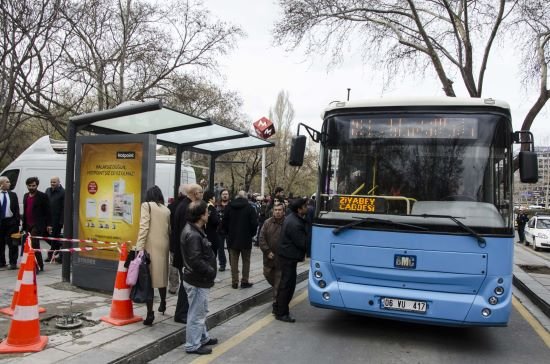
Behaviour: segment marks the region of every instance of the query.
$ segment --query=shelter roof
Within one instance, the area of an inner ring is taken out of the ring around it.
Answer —
[[[181,147],[201,153],[212,154],[221,154],[234,151],[270,147],[274,146],[273,143],[251,135],[249,133],[234,129],[215,123],[210,120],[194,116],[163,105],[160,100],[140,102],[134,101],[124,103],[113,109],[105,110],[73,117],[69,119],[81,129],[101,134],[141,134],[148,133],[156,135],[158,144],[173,147]]]

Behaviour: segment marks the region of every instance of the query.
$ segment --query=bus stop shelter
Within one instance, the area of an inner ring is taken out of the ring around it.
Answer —
[[[77,133],[85,131],[97,134],[156,134],[157,144],[176,148],[175,165],[174,196],[177,196],[181,178],[181,171],[182,157],[184,150],[210,155],[209,178],[209,188],[213,189],[216,159],[220,156],[230,152],[270,147],[275,146],[271,142],[252,136],[248,133],[217,124],[211,120],[194,116],[163,105],[160,100],[142,102],[131,102],[125,103],[115,108],[81,115],[70,118],[68,128],[66,184],[66,194],[64,216],[64,230],[67,237],[72,238],[73,230],[74,226],[72,218],[72,214],[74,207],[74,195],[76,140]],[[63,281],[70,282],[70,265],[69,252],[63,260],[62,273]]]

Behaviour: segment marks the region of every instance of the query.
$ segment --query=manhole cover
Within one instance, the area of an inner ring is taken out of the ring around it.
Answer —
[[[550,267],[542,265],[520,265],[521,269],[528,273],[543,274],[550,275]]]
[[[77,314],[72,314],[74,315],[66,315],[59,317],[56,318],[56,322],[55,325],[57,328],[66,329],[73,329],[82,326],[83,322],[83,321],[78,318],[81,315]]]

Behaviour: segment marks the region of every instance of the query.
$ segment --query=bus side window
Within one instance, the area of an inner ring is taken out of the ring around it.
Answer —
[[[2,175],[8,177],[8,180],[9,178],[11,184],[10,186],[10,190],[14,190],[16,186],[18,178],[20,173],[20,169],[14,169],[10,170],[6,170]]]

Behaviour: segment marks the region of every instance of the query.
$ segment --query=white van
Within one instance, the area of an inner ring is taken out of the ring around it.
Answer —
[[[53,140],[48,136],[44,136],[39,139],[29,147],[2,171],[0,175],[8,177],[10,180],[12,189],[17,195],[19,199],[21,212],[22,208],[23,195],[28,191],[25,184],[26,179],[30,177],[38,177],[40,184],[38,190],[45,191],[50,185],[50,177],[55,176],[60,177],[63,186],[66,173],[66,164],[67,142]],[[167,204],[174,196],[174,188],[175,156],[157,156],[155,179],[155,184],[159,186],[162,191]],[[181,173],[181,183],[185,184],[192,183],[196,183],[196,176],[193,168],[182,164]]]

